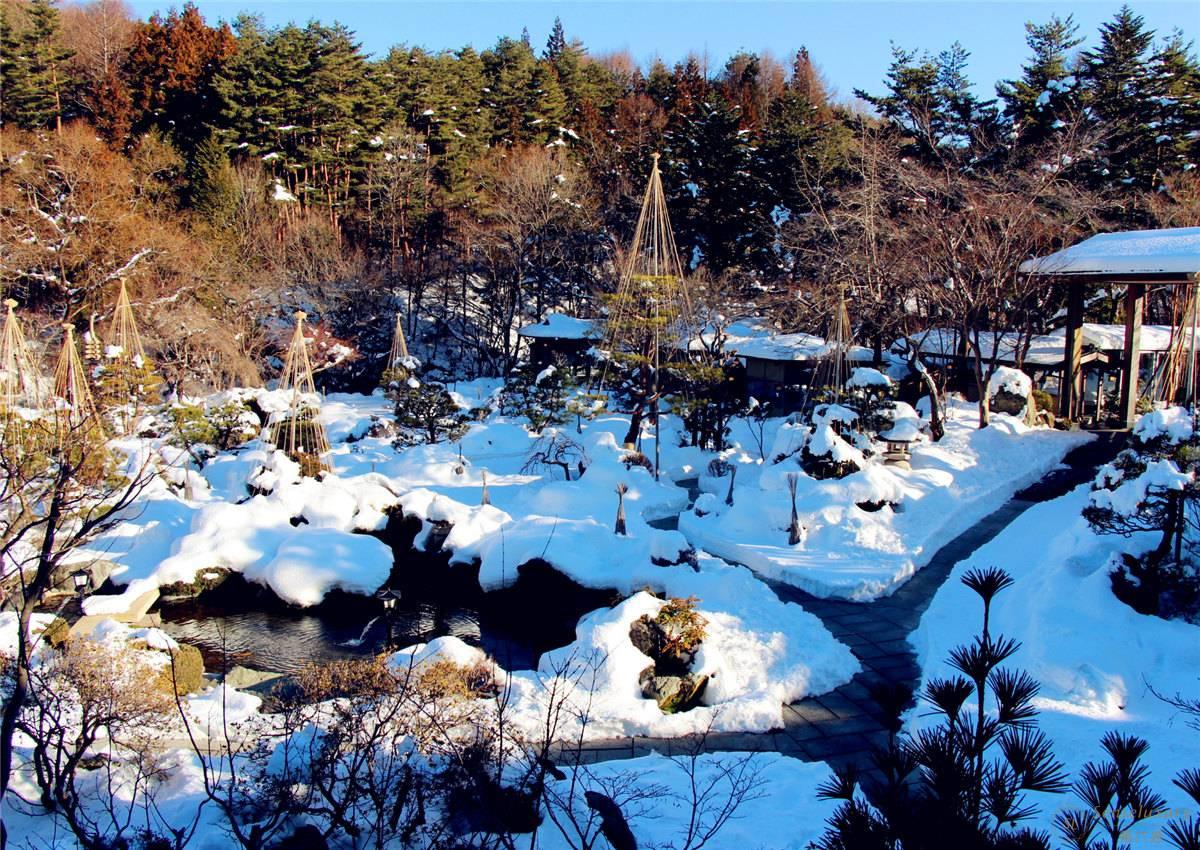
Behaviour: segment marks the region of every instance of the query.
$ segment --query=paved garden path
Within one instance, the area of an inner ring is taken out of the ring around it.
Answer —
[[[807,698],[784,707],[785,728],[769,733],[712,733],[704,740],[705,751],[772,751],[810,761],[821,760],[835,765],[856,764],[868,792],[873,778],[872,750],[888,741],[883,712],[872,695],[879,687],[895,686],[916,690],[920,674],[915,654],[907,638],[954,566],[991,540],[1032,505],[1059,497],[1094,476],[1097,467],[1111,459],[1124,444],[1124,432],[1097,432],[1097,438],[1067,454],[1062,466],[1016,495],[1005,504],[941,548],[926,565],[890,596],[866,603],[819,598],[791,586],[774,583],[770,585],[782,600],[796,602],[821,619],[834,636],[850,647],[864,669],[848,683],[827,694]],[[586,747],[585,762],[628,758],[654,751],[670,755],[689,753],[696,743],[685,740],[634,737],[593,742]]]

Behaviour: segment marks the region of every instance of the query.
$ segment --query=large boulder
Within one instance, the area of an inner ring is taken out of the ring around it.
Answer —
[[[994,412],[1024,417],[1029,407],[1032,390],[1032,381],[1024,372],[1010,367],[1001,366],[997,368],[989,379],[987,389],[990,409]]]

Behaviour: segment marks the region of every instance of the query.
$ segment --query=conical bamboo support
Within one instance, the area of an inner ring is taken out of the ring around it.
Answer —
[[[120,352],[118,356],[126,358],[140,366],[146,362],[145,355],[132,306],[128,294],[125,278],[120,278],[118,296],[110,328],[109,345],[116,346]]]
[[[684,324],[692,319],[693,311],[671,226],[659,166],[659,153],[652,156],[652,167],[644,195],[630,250],[623,265],[617,292],[605,334],[605,345],[611,352],[625,346],[650,356],[657,363],[663,344],[685,340],[689,335]],[[678,346],[670,346],[672,352],[678,350]]]
[[[395,324],[391,348],[380,381],[380,386],[389,391],[400,387],[411,375],[409,353],[403,327],[403,313],[397,312],[395,318]]]
[[[408,349],[403,326],[403,314],[397,311],[392,344],[387,367],[389,369],[395,369],[399,367],[407,368],[406,363],[410,355]]]
[[[0,330],[0,409],[5,415],[19,407],[41,409],[43,401],[40,377],[15,308],[18,302],[8,298],[4,303],[7,309],[2,330]]]
[[[56,430],[60,444],[84,432],[90,433],[94,429],[98,434],[103,435],[103,428],[89,387],[85,370],[77,348],[72,324],[63,324],[64,336],[60,356],[56,367],[54,392],[55,400]]]
[[[812,384],[818,389],[825,387],[832,388],[838,399],[842,397],[849,370],[849,354],[852,343],[852,329],[843,289],[840,293],[829,327],[826,351],[815,371]]]
[[[301,464],[303,474],[315,474],[319,471],[331,471],[327,456],[331,450],[325,430],[319,419],[319,411],[311,361],[308,352],[304,330],[305,312],[297,311],[294,315],[296,326],[289,346],[279,384],[279,391],[291,391],[289,410],[285,417],[272,423],[269,428],[269,439],[277,447]]]

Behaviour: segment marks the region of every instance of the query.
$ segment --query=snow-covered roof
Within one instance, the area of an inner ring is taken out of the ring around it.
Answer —
[[[600,333],[596,323],[591,320],[578,318],[559,313],[549,313],[541,322],[524,326],[517,331],[521,337],[534,338],[581,340],[598,338]]]
[[[1065,347],[1065,328],[1032,338],[1024,363],[1033,366],[1053,366],[1063,363]],[[1091,323],[1084,323],[1082,327],[1083,346],[1102,351],[1122,351],[1124,343],[1124,325]],[[1014,332],[982,332],[979,338],[985,359],[990,360],[993,354],[998,362],[1013,362],[1015,350],[1021,338]],[[934,328],[922,339],[921,335],[914,336],[921,344],[921,353],[937,356],[954,356],[958,350],[958,334],[953,328]],[[1143,352],[1168,351],[1172,337],[1172,326],[1158,325],[1142,325],[1140,347]],[[1191,330],[1187,328],[1175,328],[1175,335],[1187,337]],[[902,339],[893,344],[893,350],[901,350],[905,347]]]
[[[724,354],[774,361],[810,361],[829,356],[834,346],[819,336],[806,333],[778,333],[756,320],[751,319],[732,323],[725,330]],[[847,352],[847,360],[869,363],[874,357],[870,350],[860,346],[851,346]],[[690,346],[693,351],[702,348],[700,340],[693,340]],[[712,330],[708,329],[701,333],[706,340],[711,341]]]
[[[1051,275],[1066,275],[1101,274],[1118,276],[1124,274],[1190,274],[1200,273],[1200,227],[1106,233],[1095,235],[1077,244],[1046,256],[1025,261],[1020,267],[1021,272]]]

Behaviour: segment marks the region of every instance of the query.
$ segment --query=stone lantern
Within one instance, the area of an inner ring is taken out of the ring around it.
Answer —
[[[885,464],[902,467],[906,469],[910,468],[911,454],[911,445],[919,439],[920,435],[919,421],[909,418],[903,418],[896,421],[892,428],[880,434],[879,438],[885,441],[886,446],[883,456]]]

